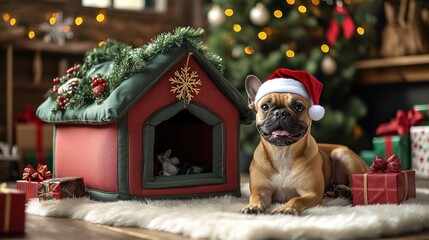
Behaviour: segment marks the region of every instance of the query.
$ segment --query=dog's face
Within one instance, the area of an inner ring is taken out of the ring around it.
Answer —
[[[261,137],[271,144],[278,146],[288,146],[297,142],[309,131],[311,124],[311,120],[308,115],[308,111],[310,104],[306,99],[299,95],[290,93],[271,93],[264,96],[255,104],[254,100],[261,83],[259,79],[252,75],[246,79],[246,89],[249,99],[249,107],[256,109],[256,126]]]

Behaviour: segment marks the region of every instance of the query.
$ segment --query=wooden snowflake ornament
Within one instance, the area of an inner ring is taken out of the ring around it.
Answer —
[[[201,89],[197,87],[203,84],[199,78],[197,71],[191,71],[191,68],[189,66],[189,61],[191,54],[193,53],[189,52],[187,58],[186,64],[182,68],[181,66],[180,72],[177,70],[175,71],[174,76],[169,79],[171,86],[171,92],[177,94],[176,97],[179,100],[187,100],[188,104],[194,97],[194,95],[198,95]]]

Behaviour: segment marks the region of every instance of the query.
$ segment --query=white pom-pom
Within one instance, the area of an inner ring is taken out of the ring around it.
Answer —
[[[312,120],[317,121],[318,121],[323,118],[323,117],[325,113],[325,108],[320,105],[314,105],[309,108],[309,115]]]

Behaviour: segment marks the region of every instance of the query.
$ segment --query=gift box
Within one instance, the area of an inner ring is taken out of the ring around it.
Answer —
[[[26,201],[27,202],[32,198],[38,198],[38,186],[39,182],[35,181],[19,180],[17,180],[16,183],[16,188],[24,192]]]
[[[24,232],[25,224],[25,193],[19,190],[13,189],[4,188],[0,187],[0,234],[13,234],[20,233]]]
[[[411,169],[411,160],[410,155],[411,157],[410,142],[410,136],[408,135],[402,136],[404,135],[396,135],[392,136],[374,137],[372,143],[373,141],[373,150],[375,155],[381,156],[385,158],[390,155],[395,154],[400,158],[402,167],[407,170]]]
[[[38,188],[39,196],[39,200],[45,200],[58,199],[56,200],[67,198],[77,198],[86,196],[84,181],[82,177],[64,177],[62,178],[54,178],[46,180],[40,183]]]
[[[429,125],[429,104],[418,104],[420,105],[415,105],[414,104],[413,109],[419,112],[424,116],[425,120],[426,121],[422,124],[425,125]]]
[[[48,179],[51,177],[51,173],[46,165],[41,165],[39,164],[35,170],[30,164],[27,164],[23,171],[23,180],[17,180],[16,183],[16,188],[25,192],[26,196],[26,202],[27,202],[32,198],[38,198],[38,193],[39,183],[44,180]]]
[[[371,166],[371,164],[376,155],[375,155],[374,151],[370,150],[361,150],[359,153],[360,156],[365,162],[368,166]]]
[[[30,150],[34,151],[37,150],[37,136],[38,134],[37,125],[33,123],[16,123],[16,138],[17,144],[22,151]],[[53,143],[53,124],[41,124],[41,132],[39,133],[41,138],[41,142],[40,142],[42,149],[49,150],[47,149],[52,149]]]
[[[53,125],[49,124],[42,124],[38,125],[32,122],[26,123],[16,123],[16,141],[21,153],[21,170],[24,165],[30,164],[35,167],[39,164],[47,164],[50,169],[53,169],[53,160],[52,156],[53,140]]]
[[[411,157],[412,167],[416,172],[416,176],[420,178],[429,178],[429,126],[420,126],[418,127],[411,127],[410,132],[411,130]]]
[[[394,172],[366,173],[362,173],[352,174],[353,205],[385,204],[399,204],[404,201],[416,197],[415,174],[415,170],[407,170],[396,173]]]

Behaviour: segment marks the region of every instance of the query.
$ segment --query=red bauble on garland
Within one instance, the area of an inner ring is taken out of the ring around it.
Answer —
[[[101,95],[105,92],[105,88],[101,85],[98,85],[96,86],[92,89],[94,97],[97,98],[101,97]]]
[[[108,85],[104,80],[103,78],[99,77],[93,77],[92,80],[92,84],[89,86],[92,88],[93,96],[97,99],[99,98],[106,92]]]

